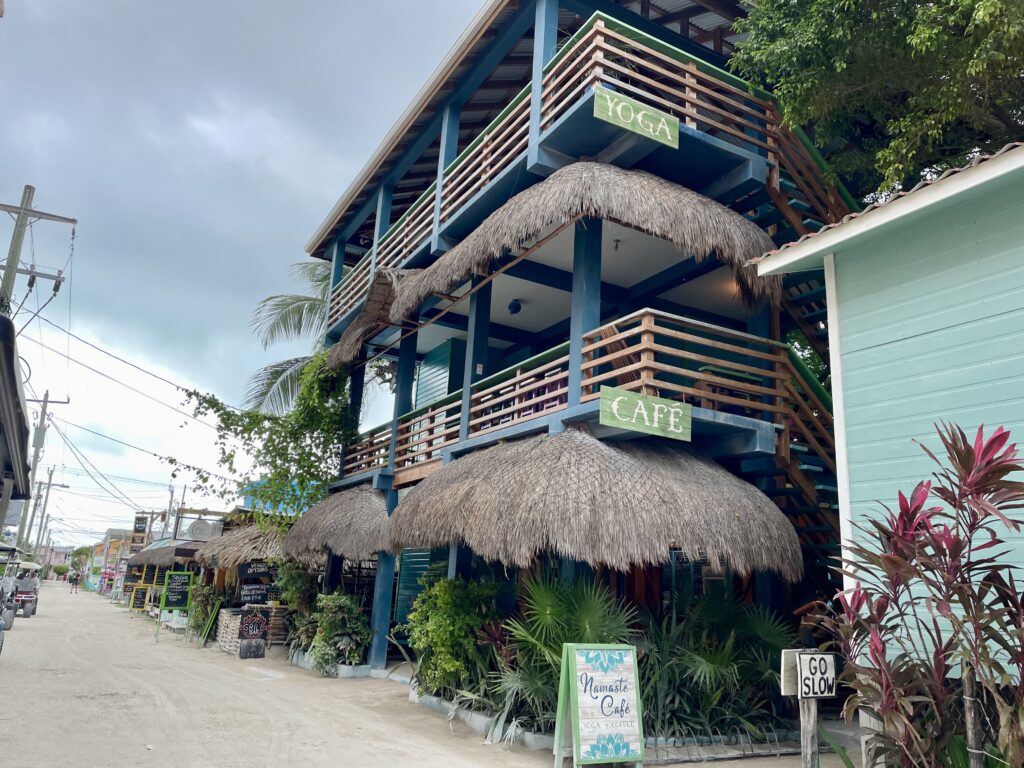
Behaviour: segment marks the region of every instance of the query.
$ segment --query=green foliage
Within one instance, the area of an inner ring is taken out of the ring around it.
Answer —
[[[308,614],[312,611],[317,594],[317,584],[316,575],[310,572],[307,566],[290,559],[285,559],[277,563],[277,569],[275,579],[275,586],[280,589],[282,602],[287,605],[292,613]]]
[[[417,679],[422,689],[452,697],[460,688],[475,687],[487,673],[489,660],[478,641],[478,633],[490,622],[495,621],[494,597],[497,590],[495,584],[469,583],[459,580],[420,578],[426,589],[416,597],[405,626],[399,630],[407,633],[409,645],[417,656]]]
[[[317,627],[310,649],[315,668],[323,674],[331,674],[338,664],[356,665],[362,663],[373,636],[368,622],[357,599],[341,591],[317,596],[312,619]]]
[[[585,580],[567,584],[549,575],[527,578],[523,585],[521,617],[505,621],[507,645],[498,671],[491,677],[495,697],[504,700],[504,713],[532,723],[537,730],[549,730],[553,724],[557,706],[558,684],[563,643],[626,643],[632,641],[636,610],[615,599],[604,586]]]
[[[734,29],[747,35],[732,63],[745,78],[773,88],[792,124],[814,124],[818,145],[827,149],[834,168],[866,192],[916,181],[923,171],[963,164],[976,150],[992,151],[1024,135],[1024,3],[1016,0],[761,0],[747,4],[748,17],[737,22]]]
[[[339,476],[342,447],[355,436],[356,424],[349,413],[346,370],[334,371],[327,367],[327,351],[323,350],[313,356],[302,370],[295,407],[285,415],[273,415],[252,411],[236,411],[212,395],[191,391],[188,395],[197,418],[215,417],[217,424],[218,465],[236,480],[215,476],[198,468],[171,461],[175,468],[186,468],[196,473],[198,482],[210,493],[232,498],[243,492],[252,497],[255,512],[263,516],[262,523],[286,521],[323,498],[330,481]]]
[[[55,575],[59,577],[66,575],[69,571],[69,566],[65,565],[55,565],[53,568]]]
[[[82,546],[73,550],[70,561],[72,567],[78,570],[84,569],[92,557],[93,551],[92,547],[88,546]]]
[[[194,584],[192,588],[192,607],[188,619],[188,629],[192,632],[197,633],[202,631],[218,597],[216,589],[213,584],[208,585]]]
[[[290,654],[293,655],[309,651],[316,637],[318,626],[315,614],[293,613],[289,613],[289,623],[288,642]]]
[[[782,715],[774,706],[779,685],[778,673],[782,650],[793,645],[795,638],[791,629],[769,611],[761,606],[739,604],[735,599],[715,594],[681,602],[677,610],[659,620],[649,616],[645,618],[643,631],[637,643],[641,693],[644,711],[645,730],[651,735],[669,737],[684,736],[686,729],[742,729],[755,738],[761,738],[763,726],[777,724]]]

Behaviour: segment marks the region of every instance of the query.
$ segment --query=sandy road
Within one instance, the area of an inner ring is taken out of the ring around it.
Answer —
[[[91,594],[69,595],[65,586],[51,582],[43,585],[39,614],[27,620],[19,616],[0,657],[0,766],[51,768],[70,765],[84,766],[184,768],[389,766],[505,768],[550,765],[550,754],[503,746],[488,747],[462,724],[447,725],[440,716],[408,703],[406,687],[388,681],[324,679],[288,664],[282,656],[243,662],[211,646],[202,651],[167,632],[154,642],[154,624]]]

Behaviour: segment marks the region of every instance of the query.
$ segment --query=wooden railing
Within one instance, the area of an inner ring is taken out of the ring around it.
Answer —
[[[387,466],[391,435],[391,424],[385,424],[360,436],[359,440],[351,445],[346,447],[342,464],[344,476],[348,476],[373,471]]]
[[[687,402],[699,407],[774,422],[779,434],[778,455],[787,462],[791,445],[800,444],[818,455],[826,468],[835,473],[834,427],[827,398],[792,359],[788,345],[757,336],[646,308],[584,334],[581,403],[597,399],[603,385]],[[568,342],[475,383],[471,390],[468,438],[495,432],[565,409],[569,400]],[[399,418],[395,470],[404,470],[440,460],[443,450],[459,442],[463,392],[457,391]],[[344,474],[364,473],[386,465],[390,428],[383,427],[368,433],[345,451]]]
[[[510,166],[527,147],[529,134],[530,90],[528,85],[513,100],[445,170],[441,199],[440,222],[445,222],[463,205],[492,181],[501,171]]]
[[[399,418],[395,467],[401,469],[416,464],[440,459],[443,449],[458,442],[461,410],[461,390]]]
[[[637,312],[584,335],[581,401],[585,402],[599,397],[600,386],[610,386],[691,403],[696,406],[776,422],[780,431],[779,452],[786,460],[791,442],[803,444],[820,457],[825,466],[835,473],[834,427],[830,411],[790,360],[788,345],[748,334],[649,309]]]
[[[568,395],[568,344],[564,343],[544,353],[477,382],[472,389],[470,408],[469,435],[474,436],[530,420],[565,407]]]
[[[718,68],[601,13],[596,13],[566,42],[545,68],[542,83],[541,131],[548,130],[597,84],[674,116],[685,126],[765,157],[769,164],[769,190],[774,204],[800,234],[822,224],[838,221],[850,211],[850,202],[823,174],[820,160],[802,134],[786,126],[771,95]],[[445,223],[523,154],[529,143],[530,89],[527,85],[444,171],[440,200],[439,223]],[[390,227],[377,246],[377,267],[401,267],[432,233],[437,184],[432,184],[399,220]],[[358,263],[332,292],[329,321],[332,325],[365,297],[371,278],[369,256]]]

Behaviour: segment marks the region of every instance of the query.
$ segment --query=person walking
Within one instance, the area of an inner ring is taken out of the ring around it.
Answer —
[[[70,593],[78,593],[78,586],[80,577],[77,571],[70,574],[69,578],[70,586]]]

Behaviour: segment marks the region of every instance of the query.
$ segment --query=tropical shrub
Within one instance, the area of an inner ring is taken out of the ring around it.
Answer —
[[[690,731],[730,731],[740,728],[756,739],[762,737],[765,725],[777,725],[784,716],[778,696],[781,650],[794,646],[795,636],[790,627],[762,606],[741,604],[733,598],[717,594],[704,596],[696,600],[685,599],[660,620],[652,616],[645,617],[642,631],[636,641],[645,729],[649,735],[680,738]]]
[[[325,675],[331,674],[339,664],[356,665],[362,663],[373,636],[367,620],[358,601],[351,595],[339,591],[331,594],[322,594],[317,597],[312,617],[317,627],[313,640],[309,648],[315,668]]]
[[[218,595],[214,585],[195,584],[192,588],[192,608],[188,618],[187,627],[191,633],[200,633],[209,618]]]
[[[317,621],[315,614],[289,613],[289,628],[287,638],[290,656],[305,653],[309,651],[315,639],[318,629]]]
[[[493,583],[466,582],[459,580],[420,578],[425,587],[415,600],[405,625],[397,629],[406,633],[409,645],[416,655],[416,677],[421,689],[453,698],[463,688],[474,688],[480,693],[481,683],[493,667],[489,651],[478,642],[478,633],[498,618],[493,604],[497,588]]]
[[[65,565],[56,565],[52,568],[56,576],[61,577],[65,575],[69,572],[69,566]]]
[[[504,622],[505,642],[499,646],[499,669],[492,675],[491,690],[494,697],[502,703],[498,730],[503,730],[504,722],[513,717],[520,722],[531,724],[536,730],[547,731],[552,729],[556,713],[562,649],[563,643],[627,643],[632,641],[636,616],[635,609],[618,600],[602,585],[583,579],[568,584],[549,575],[527,578],[523,583],[520,616]]]
[[[311,612],[317,595],[317,584],[315,574],[311,573],[307,567],[293,560],[287,559],[278,562],[275,578],[275,586],[280,590],[282,602],[294,613],[307,614]]]
[[[932,481],[920,481],[908,498],[900,492],[896,511],[889,508],[863,528],[864,538],[851,544],[845,570],[858,584],[840,596],[840,612],[820,618],[845,662],[843,679],[854,691],[845,704],[850,718],[858,707],[870,708],[882,722],[879,750],[892,763],[929,768],[955,765],[961,739],[979,757],[1000,754],[1008,765],[1022,766],[1024,757],[1024,597],[1015,581],[1002,537],[1007,530],[1020,531],[1020,521],[1009,518],[1012,510],[1024,508],[1024,484],[1008,479],[1022,471],[1014,444],[1009,444],[1009,433],[1000,427],[987,437],[980,428],[972,442],[959,427],[943,424],[937,431],[944,450],[943,461],[925,448],[938,465]],[[997,724],[982,735],[987,710],[993,712]],[[927,506],[933,496],[944,505]]]

